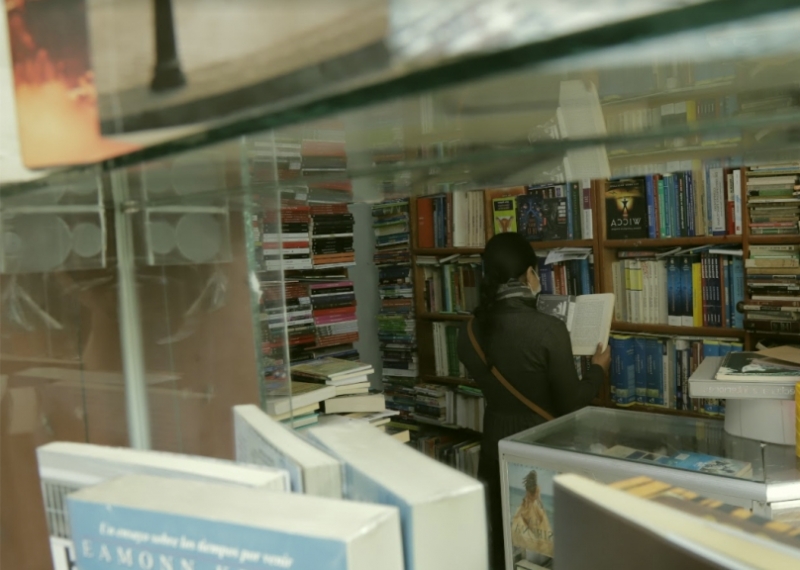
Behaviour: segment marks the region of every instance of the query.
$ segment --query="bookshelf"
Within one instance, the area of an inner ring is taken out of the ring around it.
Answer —
[[[595,293],[614,292],[611,266],[620,251],[638,250],[642,251],[701,248],[708,246],[742,251],[742,259],[747,259],[750,245],[790,245],[800,243],[800,235],[754,235],[750,234],[746,167],[739,167],[742,217],[740,233],[673,237],[608,239],[606,229],[606,211],[605,192],[608,181],[596,180],[591,184],[592,239],[532,241],[531,245],[536,251],[564,247],[590,248],[594,257],[594,273]],[[469,319],[470,314],[432,311],[426,310],[424,269],[428,264],[417,264],[417,258],[421,256],[442,258],[455,255],[474,256],[483,252],[481,247],[418,247],[415,240],[418,234],[419,222],[415,205],[417,199],[412,199],[411,233],[415,305],[419,347],[420,381],[433,384],[475,386],[468,378],[434,374],[432,367],[435,360],[435,341],[432,329],[436,323],[446,323],[450,326],[457,326]],[[705,347],[707,343],[736,347],[740,345],[745,350],[752,350],[760,338],[771,337],[786,339],[800,337],[788,333],[752,331],[721,324],[717,326],[677,326],[673,324],[661,324],[615,321],[612,325],[612,333],[659,339],[665,342],[684,341],[693,352],[697,345]],[[621,405],[614,401],[608,379],[603,391],[593,403],[598,406],[627,408],[655,413],[689,417],[720,417],[707,410],[701,411],[706,401],[678,403],[678,409],[644,403]],[[485,239],[490,239],[495,231],[488,217],[492,215],[491,194],[496,188],[484,192]],[[737,171],[732,168],[726,168],[725,173]],[[703,358],[701,352],[691,358]]]

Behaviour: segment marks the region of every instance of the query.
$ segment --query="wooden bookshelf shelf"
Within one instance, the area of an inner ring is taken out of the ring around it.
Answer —
[[[659,334],[673,336],[702,336],[732,338],[738,339],[746,337],[744,329],[736,329],[717,327],[685,327],[662,325],[644,324],[620,322],[612,322],[612,332]]]
[[[750,234],[748,240],[750,244],[764,244],[768,245],[777,244],[800,244],[800,235],[756,235]]]
[[[479,254],[483,252],[483,248],[414,248],[411,252],[415,255],[440,256],[455,255],[453,254],[470,255]]]
[[[461,385],[471,387],[479,387],[473,380],[467,378],[438,376],[432,375],[420,375],[420,380],[426,383],[444,384],[453,385]]]
[[[686,410],[679,410],[654,406],[648,406],[639,404],[635,404],[630,406],[619,406],[611,403],[608,407],[612,408],[656,413],[667,415],[686,417],[719,420],[724,419],[724,416],[714,416],[707,414]]]
[[[564,240],[542,241],[534,241],[530,242],[532,247],[535,249],[551,249],[563,247],[592,247],[594,244],[594,240],[589,239],[585,240]]]
[[[741,245],[743,241],[742,235],[733,235],[731,236],[711,236],[676,238],[660,238],[656,239],[644,238],[640,239],[606,240],[601,242],[604,247],[614,249],[639,248],[689,247],[708,245]]]
[[[421,320],[442,321],[463,321],[468,320],[473,316],[469,314],[453,313],[427,313],[423,312],[421,313],[417,313],[417,318]]]

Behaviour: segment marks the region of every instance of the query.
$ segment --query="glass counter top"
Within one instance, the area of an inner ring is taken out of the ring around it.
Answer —
[[[725,433],[722,422],[709,419],[694,419],[630,411],[589,407],[551,422],[509,437],[507,441],[608,458],[706,473],[739,480],[763,483],[773,486],[789,485],[800,481],[800,473],[793,447],[761,443],[757,441],[736,437]]]

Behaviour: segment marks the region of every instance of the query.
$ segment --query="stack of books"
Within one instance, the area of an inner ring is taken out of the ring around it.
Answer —
[[[612,359],[610,374],[610,380],[612,401],[618,406],[644,405],[696,412],[719,416],[724,414],[724,400],[689,398],[688,379],[706,357],[712,356],[717,357],[742,350],[742,344],[723,339],[707,338],[701,339],[686,337],[662,337],[647,335],[632,335],[612,334],[609,341]]]
[[[358,339],[358,325],[356,313],[356,302],[353,282],[348,279],[311,283],[309,287],[310,293],[310,301],[313,308],[313,322],[316,328],[316,348],[324,348],[355,343]]]
[[[330,396],[320,401],[325,414],[336,414],[358,412],[382,412],[386,409],[383,393],[370,390],[369,374],[374,373],[374,368],[370,365],[361,362],[338,359],[329,357],[293,366],[291,372],[293,381],[307,382],[318,386],[322,384],[330,390]]]
[[[322,402],[337,396],[335,387],[314,382],[296,381],[292,372],[293,380],[265,393],[265,410],[273,419],[294,428],[303,427],[318,423]]]
[[[315,138],[305,138],[301,141],[300,148],[302,164],[302,176],[311,178],[315,176],[324,175],[328,178],[340,174],[340,178],[345,179],[345,174],[347,167],[347,158],[345,141],[343,139],[344,131],[333,129],[335,130],[316,130],[313,134]],[[321,137],[330,137],[326,141]]]
[[[347,203],[312,203],[310,210],[311,216],[313,263],[314,269],[320,269],[336,267],[348,267],[355,265],[355,253],[353,245],[354,233],[354,220],[352,214],[349,214]]]
[[[418,247],[425,248],[468,247],[479,248],[485,246],[484,207],[483,191],[474,191],[464,192],[454,191],[450,193],[417,198],[418,228]]]
[[[455,255],[444,258],[417,256],[417,266],[423,265],[423,276],[425,280],[424,295],[427,312],[462,313],[470,313],[478,306],[480,299],[480,286],[483,272],[480,256],[474,255],[466,256]]]
[[[291,180],[299,177],[302,162],[300,141],[291,137],[275,137],[270,134],[263,136],[251,136],[247,138],[251,145],[248,150],[250,178],[253,183],[262,184],[272,184],[277,180]]]
[[[305,199],[307,190],[303,187],[293,191],[282,191],[280,211],[267,209],[262,215],[263,223],[261,242],[263,253],[264,269],[268,271],[285,271],[311,269],[312,265],[309,231],[310,225],[310,209]]]
[[[373,206],[373,224],[376,240],[376,249],[374,260],[379,272],[379,290],[381,306],[378,318],[378,331],[383,367],[383,383],[387,407],[400,412],[405,418],[414,412],[414,388],[418,375],[411,258],[410,245],[410,204],[407,198],[384,201]]]
[[[753,166],[747,172],[747,204],[750,215],[750,235],[794,235],[800,233],[800,163],[775,165]]]
[[[742,251],[722,248],[710,249],[706,246],[703,251],[647,251],[643,250],[617,251],[619,260],[612,262],[612,287],[616,297],[615,321],[643,324],[660,324],[674,326],[739,328],[743,326],[742,314],[736,310],[737,303],[744,299],[744,266]]]
[[[773,332],[800,333],[800,245],[788,244],[784,245],[750,245],[750,256],[745,262],[747,269],[747,284],[750,294],[750,299],[739,302],[739,310],[744,313],[744,325],[747,330]]]
[[[480,451],[480,440],[466,432],[456,432],[448,431],[444,433],[427,433],[421,434],[412,441],[413,446],[422,453],[473,477],[478,478],[478,462]]]

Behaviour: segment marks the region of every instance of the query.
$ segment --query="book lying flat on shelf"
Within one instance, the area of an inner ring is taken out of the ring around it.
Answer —
[[[288,384],[276,390],[269,391],[265,406],[268,414],[275,416],[286,414],[293,410],[315,404],[336,396],[336,392],[334,386],[327,386],[314,383],[304,382],[292,381],[290,387]],[[288,394],[291,389],[291,395]]]
[[[555,554],[559,567],[570,568],[613,568],[617,570],[638,570],[643,567],[653,570],[671,570],[675,568],[713,568],[792,569],[800,566],[800,551],[763,537],[760,533],[754,533],[687,512],[674,504],[667,505],[657,501],[651,501],[574,474],[555,476],[554,494],[556,503],[554,528]]]
[[[715,377],[717,380],[740,381],[757,381],[764,382],[777,381],[781,382],[792,381],[800,382],[800,365],[785,361],[767,357],[758,352],[733,352],[725,356]]]
[[[309,568],[331,570],[400,570],[404,567],[399,516],[396,508],[291,493],[267,494],[216,484],[131,474],[69,495],[67,502],[75,540],[82,546],[78,550],[78,566],[83,570],[128,569],[135,563],[141,568],[177,568],[253,570],[267,568]]]
[[[614,307],[615,297],[613,293],[576,296],[539,294],[537,301],[537,309],[541,312],[558,318],[566,324],[572,344],[573,355],[593,355],[601,342],[604,349],[607,345],[614,313]]]
[[[82,443],[54,442],[37,448],[38,469],[50,538],[50,544],[54,568],[75,568],[75,555],[69,519],[65,510],[65,498],[67,494],[87,486],[95,485],[122,475],[136,473],[220,483],[254,488],[263,491],[270,491],[269,495],[290,490],[289,474],[284,470],[262,466],[237,464],[231,461],[163,452],[108,447]],[[85,570],[90,567],[80,566]]]
[[[334,381],[345,378],[356,376],[364,376],[372,372],[372,366],[364,363],[334,358],[323,358],[317,360],[292,366],[291,371],[297,374],[322,379]]]
[[[325,401],[323,405],[326,413],[375,412],[380,412],[385,410],[385,400],[384,395],[381,391],[380,393],[364,394],[358,394],[339,396]]]
[[[312,495],[341,499],[342,491],[341,466],[339,461],[315,447],[270,417],[255,405],[242,405],[233,407],[236,454],[236,460],[241,463],[263,465],[283,469],[288,472],[291,480],[292,491]]]
[[[650,463],[687,470],[710,474],[749,479],[752,475],[752,464],[748,462],[718,457],[700,453],[680,451],[672,455],[666,455],[639,450],[620,445],[616,445],[606,450],[604,454],[609,456],[636,461]]]
[[[444,568],[457,568],[461,570],[488,570],[487,530],[483,485],[478,481],[430,458],[362,422],[352,421],[310,428],[309,437],[345,463],[345,497],[353,500],[387,504],[400,507],[407,570],[440,570]]]

